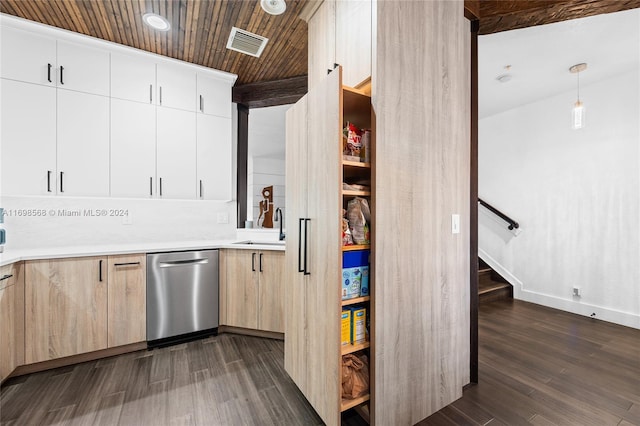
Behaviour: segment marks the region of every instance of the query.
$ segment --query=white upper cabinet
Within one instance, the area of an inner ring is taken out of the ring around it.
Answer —
[[[197,90],[198,94],[196,107],[198,112],[209,115],[214,115],[222,117],[231,118],[232,98],[232,91],[231,86],[228,81],[198,73],[197,76]]]
[[[196,199],[196,113],[167,108],[156,108],[157,120],[157,162],[158,194],[160,198],[181,199]]]
[[[192,69],[175,65],[165,64],[157,64],[157,84],[158,88],[157,92],[158,100],[157,105],[189,111],[196,111],[196,102],[194,102],[194,95],[196,92],[196,72]]]
[[[58,90],[57,97],[57,148],[58,194],[69,196],[109,196],[109,98],[72,91]]]
[[[152,104],[156,102],[156,65],[154,61],[142,56],[128,55],[117,53],[111,53],[111,98],[124,99],[143,103]]]
[[[57,83],[59,88],[105,96],[109,96],[109,52],[103,50],[74,43],[59,40],[57,46]]]
[[[156,109],[154,105],[147,104],[117,99],[111,99],[111,196],[119,197],[149,198],[157,194],[156,164]]]
[[[336,22],[335,26],[336,36],[335,54],[337,63],[343,66],[343,85],[355,87],[371,76],[372,16],[372,0],[343,0],[336,2]]]
[[[2,187],[0,191],[3,195],[55,195],[56,188],[56,88],[2,79],[0,83],[1,102],[0,151],[0,166]]]
[[[2,26],[1,31],[0,66],[1,70],[0,74],[4,78],[39,84],[51,85],[56,86],[56,42],[53,38],[4,26]]]
[[[336,4],[335,0],[329,0],[323,2],[308,22],[308,85],[309,89],[323,81],[327,74],[327,71],[333,69],[333,65],[336,61],[336,24]]]
[[[197,119],[197,156],[198,198],[209,200],[232,200],[232,123],[230,118],[221,117],[198,114]]]

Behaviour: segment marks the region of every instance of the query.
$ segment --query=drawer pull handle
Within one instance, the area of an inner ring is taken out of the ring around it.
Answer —
[[[0,278],[0,281],[3,281],[8,279],[14,276],[12,275],[14,274],[7,274],[9,275],[4,275],[4,276]]]
[[[140,265],[140,262],[127,262],[125,263],[115,263],[114,265],[115,267],[128,266]]]

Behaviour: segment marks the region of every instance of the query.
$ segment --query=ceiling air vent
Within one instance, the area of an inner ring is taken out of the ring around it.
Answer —
[[[243,53],[255,57],[259,57],[264,49],[269,39],[235,27],[232,28],[226,48]]]

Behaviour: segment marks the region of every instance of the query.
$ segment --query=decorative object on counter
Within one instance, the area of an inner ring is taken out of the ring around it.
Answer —
[[[250,229],[253,228],[254,224],[255,223],[251,220],[246,220],[245,223],[245,227],[246,229]]]
[[[349,399],[354,399],[366,395],[369,391],[369,365],[367,356],[364,354],[357,356],[353,354],[347,354],[342,357],[342,398]]]
[[[267,186],[262,189],[262,194],[263,198],[259,204],[260,212],[258,220],[258,228],[273,228],[273,186]]]

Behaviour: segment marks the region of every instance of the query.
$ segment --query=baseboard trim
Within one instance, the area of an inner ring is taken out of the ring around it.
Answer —
[[[17,367],[8,377],[13,377],[71,365],[99,359],[147,349],[147,342],[140,342],[132,344],[86,353],[55,359],[26,365]]]
[[[240,327],[228,326],[220,325],[218,329],[218,333],[227,333],[247,335],[250,336],[267,338],[279,340],[284,340],[284,333],[273,332],[260,330],[250,329]]]

